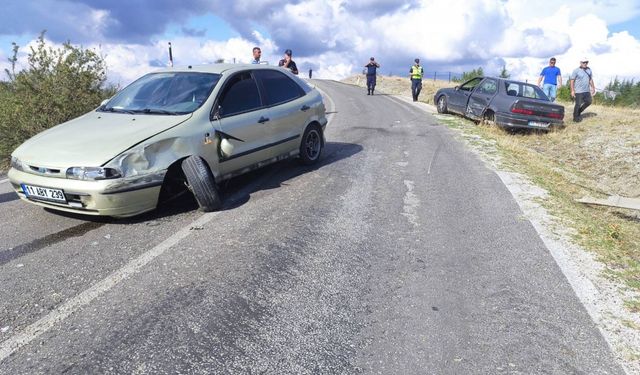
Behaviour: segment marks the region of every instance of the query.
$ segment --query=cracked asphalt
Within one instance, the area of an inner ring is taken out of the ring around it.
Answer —
[[[129,220],[99,219],[51,212],[19,201],[6,182],[0,188],[0,374],[219,374],[233,373],[298,374],[623,374],[608,346],[546,248],[500,179],[442,125],[417,105],[384,95],[367,96],[363,89],[330,81],[313,81],[332,99],[326,101],[331,119],[326,132],[327,143],[320,166],[305,168],[292,159],[237,178],[223,186],[224,209],[204,215],[187,195],[154,212]]]

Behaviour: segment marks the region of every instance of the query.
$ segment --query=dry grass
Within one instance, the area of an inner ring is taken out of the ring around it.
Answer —
[[[609,275],[619,279],[632,289],[640,293],[640,213],[630,210],[592,206],[576,203],[575,199],[588,195],[603,198],[609,195],[618,195],[640,199],[640,110],[592,105],[588,109],[584,120],[578,124],[567,121],[565,128],[549,132],[509,132],[495,127],[479,126],[455,116],[447,116],[447,124],[478,136],[495,144],[502,156],[502,162],[504,166],[525,174],[534,182],[549,191],[549,198],[543,203],[550,212],[561,219],[562,224],[573,228],[576,242],[596,255],[607,267]],[[376,90],[387,93],[410,97],[410,82],[408,78],[390,77],[379,77]],[[456,84],[443,81],[424,81],[420,100],[433,105],[433,96],[440,87],[451,87]],[[640,313],[640,300],[625,301],[629,310]],[[344,81],[364,87],[364,78],[355,76]],[[572,103],[563,103],[569,119],[573,108]]]

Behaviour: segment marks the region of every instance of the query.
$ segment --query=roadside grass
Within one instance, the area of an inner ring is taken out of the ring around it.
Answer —
[[[594,105],[588,108],[583,121],[579,125],[567,120],[566,127],[548,132],[524,131],[513,132],[490,126],[476,124],[457,116],[449,115],[439,116],[448,126],[458,128],[474,143],[481,145],[491,142],[500,154],[500,164],[506,168],[526,175],[537,185],[548,192],[548,197],[540,203],[558,219],[559,230],[568,230],[577,244],[595,254],[598,260],[606,266],[605,276],[619,280],[636,296],[640,296],[640,211],[587,205],[574,201],[584,196],[605,198],[610,194],[640,199],[640,110],[625,108]],[[376,89],[386,93],[410,96],[410,84],[408,78],[392,77],[380,77]],[[438,88],[456,86],[446,81],[424,81],[420,100],[433,105],[433,96]],[[625,307],[635,313],[640,313],[640,297],[625,300]],[[363,78],[351,77],[344,81],[364,87]],[[572,103],[562,103],[565,107],[566,118],[571,119]]]

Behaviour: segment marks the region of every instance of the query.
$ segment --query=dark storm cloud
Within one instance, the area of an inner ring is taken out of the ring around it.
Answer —
[[[69,40],[73,42],[108,41],[135,43],[147,43],[152,36],[163,33],[169,23],[181,24],[191,16],[209,11],[211,7],[207,0],[198,0],[174,1],[168,0],[115,2],[111,0],[55,0],[25,1],[9,0],[0,13],[0,34],[18,35],[27,34],[36,34],[46,29],[48,38],[58,42]],[[107,12],[103,20],[104,24],[99,25],[94,18],[95,13],[102,11]]]

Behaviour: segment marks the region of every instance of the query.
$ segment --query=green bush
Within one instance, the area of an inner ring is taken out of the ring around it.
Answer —
[[[31,47],[27,60],[28,65],[23,71],[15,72],[19,46],[13,44],[13,57],[9,59],[12,65],[11,70],[6,70],[9,81],[0,82],[0,170],[6,170],[11,152],[25,140],[42,131],[76,117],[97,107],[101,101],[115,94],[115,87],[106,87],[106,65],[103,57],[92,50],[74,46],[68,42],[59,48],[50,47],[45,43],[43,31],[39,37],[35,47]]]

